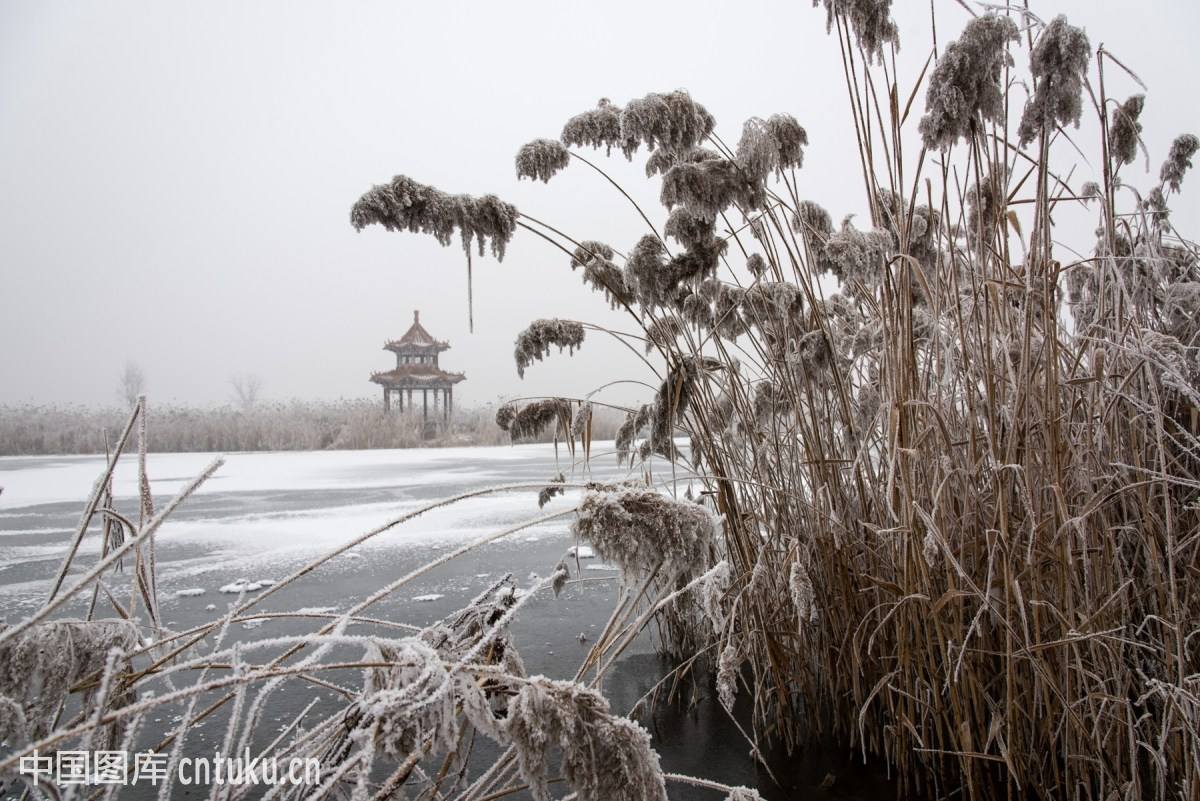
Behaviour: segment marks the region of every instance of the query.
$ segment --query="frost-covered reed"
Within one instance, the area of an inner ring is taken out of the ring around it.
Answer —
[[[935,13],[936,36],[905,48],[929,48],[929,67],[907,79],[894,73],[898,31],[889,0],[821,0],[851,103],[845,131],[857,141],[864,204],[833,216],[797,178],[807,144],[805,112],[749,119],[727,141],[709,110],[680,90],[599,106],[566,122],[560,144],[644,157],[646,176],[660,182],[661,214],[623,250],[542,233],[574,256],[569,265],[640,328],[633,372],[656,392],[629,409],[616,437],[616,455],[664,487],[595,487],[580,504],[574,528],[650,596],[669,653],[706,653],[721,702],[751,693],[757,732],[794,746],[820,732],[891,762],[903,789],[971,798],[1192,798],[1200,796],[1199,592],[1194,577],[1200,517],[1193,495],[1200,477],[1200,317],[1200,254],[1170,215],[1200,141],[1180,131],[1158,171],[1142,180],[1144,107],[1156,101],[1124,64],[1064,18],[992,6]],[[679,589],[722,560],[731,567],[717,616]],[[524,414],[571,437],[568,410],[552,399]],[[1092,215],[1096,239],[1083,241],[1060,221],[1068,211]]]
[[[549,354],[552,347],[557,347],[560,352],[565,348],[571,354],[582,345],[585,334],[583,326],[577,321],[557,319],[542,319],[533,322],[519,334],[515,342],[514,355],[518,374],[523,378],[526,368],[534,361],[539,361]]]

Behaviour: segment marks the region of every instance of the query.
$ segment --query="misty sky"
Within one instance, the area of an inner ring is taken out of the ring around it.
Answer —
[[[368,374],[394,364],[381,345],[405,332],[417,307],[429,332],[452,342],[442,366],[468,373],[455,400],[472,404],[514,394],[581,394],[610,380],[648,378],[631,353],[593,333],[576,357],[554,356],[517,378],[511,354],[515,333],[538,317],[569,317],[631,329],[569,270],[565,255],[533,236],[518,234],[504,262],[475,259],[475,334],[468,334],[464,256],[425,237],[350,228],[348,208],[370,186],[401,172],[450,192],[495,193],[579,239],[600,239],[626,250],[645,232],[633,208],[598,175],[576,163],[547,185],[516,181],[512,156],[528,139],[557,136],[564,120],[607,96],[619,104],[652,91],[686,88],[716,116],[721,137],[735,142],[745,117],[789,111],[811,136],[800,192],[828,207],[835,220],[865,209],[835,39],[825,36],[824,13],[807,2],[480,2],[476,3],[146,2],[0,2],[0,403],[115,403],[118,375],[130,359],[144,369],[152,402],[220,403],[229,399],[231,374],[255,373],[268,399],[379,396]],[[1171,140],[1185,130],[1200,134],[1198,2],[1046,1],[1032,4],[1045,19],[1061,11],[1138,72],[1150,89],[1142,120],[1155,174]],[[910,87],[928,52],[929,3],[900,0],[901,74]],[[643,154],[633,163],[595,156],[648,209],[657,211],[657,182],[642,177]],[[1173,206],[1178,227],[1193,234],[1200,202],[1200,175],[1191,175]],[[960,31],[967,14],[954,0],[935,1],[941,44]],[[1110,93],[1123,97],[1138,88],[1121,74],[1110,75]],[[1077,181],[1098,179],[1099,166],[1078,160]],[[1078,135],[1094,153],[1095,127],[1086,125]],[[1128,179],[1149,184],[1140,160]]]

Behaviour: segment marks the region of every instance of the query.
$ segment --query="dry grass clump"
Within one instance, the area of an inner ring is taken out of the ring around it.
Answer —
[[[810,737],[841,736],[891,762],[904,789],[978,799],[1031,796],[1082,799],[1200,797],[1200,582],[1200,424],[1199,250],[1174,227],[1169,207],[1198,148],[1193,134],[1180,135],[1148,187],[1131,170],[1141,145],[1142,94],[1115,103],[1108,85],[1136,78],[1069,21],[998,9],[967,19],[961,35],[931,51],[930,68],[906,83],[887,59],[898,38],[887,0],[824,2],[842,58],[868,213],[860,226],[842,223],[797,190],[803,129],[789,118],[750,119],[736,148],[725,147],[706,111],[680,93],[600,108],[568,123],[562,143],[620,149],[627,158],[649,144],[646,174],[661,177],[662,220],[620,257],[590,244],[571,266],[603,265],[603,287],[644,333],[655,396],[629,410],[617,435],[616,454],[662,479],[664,488],[589,493],[574,527],[633,580],[672,558],[687,566],[684,583],[726,558],[731,567],[720,626],[693,625],[703,614],[662,577],[649,585],[668,649],[683,641],[715,655],[721,701],[731,704],[740,667],[748,673],[758,732],[793,746]],[[1094,215],[1095,241],[1079,242],[1061,222],[1069,210]],[[722,521],[719,530],[700,506],[667,498],[696,483]],[[1065,129],[1086,120],[1100,135],[1068,142]],[[909,114],[904,99],[923,97],[924,114]],[[693,443],[686,458],[672,444],[682,435]],[[686,249],[669,256],[666,236]]]

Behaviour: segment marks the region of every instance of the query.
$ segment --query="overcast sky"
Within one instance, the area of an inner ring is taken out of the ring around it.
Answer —
[[[630,328],[570,272],[564,255],[534,237],[518,234],[504,262],[475,260],[475,333],[468,334],[464,256],[458,245],[443,249],[430,238],[349,227],[348,210],[360,193],[400,172],[451,192],[494,193],[580,239],[600,239],[626,250],[644,231],[635,212],[602,178],[577,163],[547,185],[516,181],[512,156],[530,138],[557,136],[565,119],[607,96],[619,104],[649,92],[686,88],[716,116],[720,135],[735,141],[744,118],[784,111],[797,117],[811,136],[800,192],[828,207],[835,218],[865,210],[835,40],[825,35],[824,13],[807,2],[523,2],[429,3],[369,2],[0,2],[0,403],[114,403],[119,372],[128,360],[143,367],[152,401],[206,404],[228,401],[231,374],[257,373],[269,399],[378,396],[368,374],[395,362],[380,346],[405,332],[417,307],[429,332],[452,342],[442,366],[467,372],[455,400],[472,404],[514,394],[581,393],[615,378],[646,378],[628,352],[591,334],[581,353],[534,365],[520,382],[510,357],[515,334],[536,317],[569,317]],[[1033,6],[1046,19],[1061,11],[1138,72],[1150,90],[1143,121],[1154,173],[1176,134],[1200,131],[1198,94],[1200,3],[1186,2],[1046,1]],[[929,49],[929,3],[900,0],[901,73],[911,86]],[[644,180],[641,163],[599,158],[647,208],[657,208],[657,183]],[[1191,176],[1174,208],[1178,227],[1195,232],[1200,176]],[[967,13],[953,0],[936,0],[938,35],[943,44],[963,26]],[[1111,94],[1123,96],[1137,89],[1125,76],[1111,75]],[[1098,177],[1098,165],[1079,164],[1080,181]],[[1149,183],[1140,163],[1131,180]]]

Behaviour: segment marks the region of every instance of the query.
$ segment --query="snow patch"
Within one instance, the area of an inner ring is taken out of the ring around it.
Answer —
[[[418,602],[430,602],[438,600],[444,597],[444,594],[431,593],[423,595],[413,596],[411,600]]]
[[[176,591],[176,597],[196,597],[205,594],[206,590],[203,588],[190,588]]]
[[[273,585],[275,581],[268,579],[260,579],[255,581],[251,581],[241,578],[233,582],[222,586],[218,589],[221,593],[236,594],[254,592]]]

